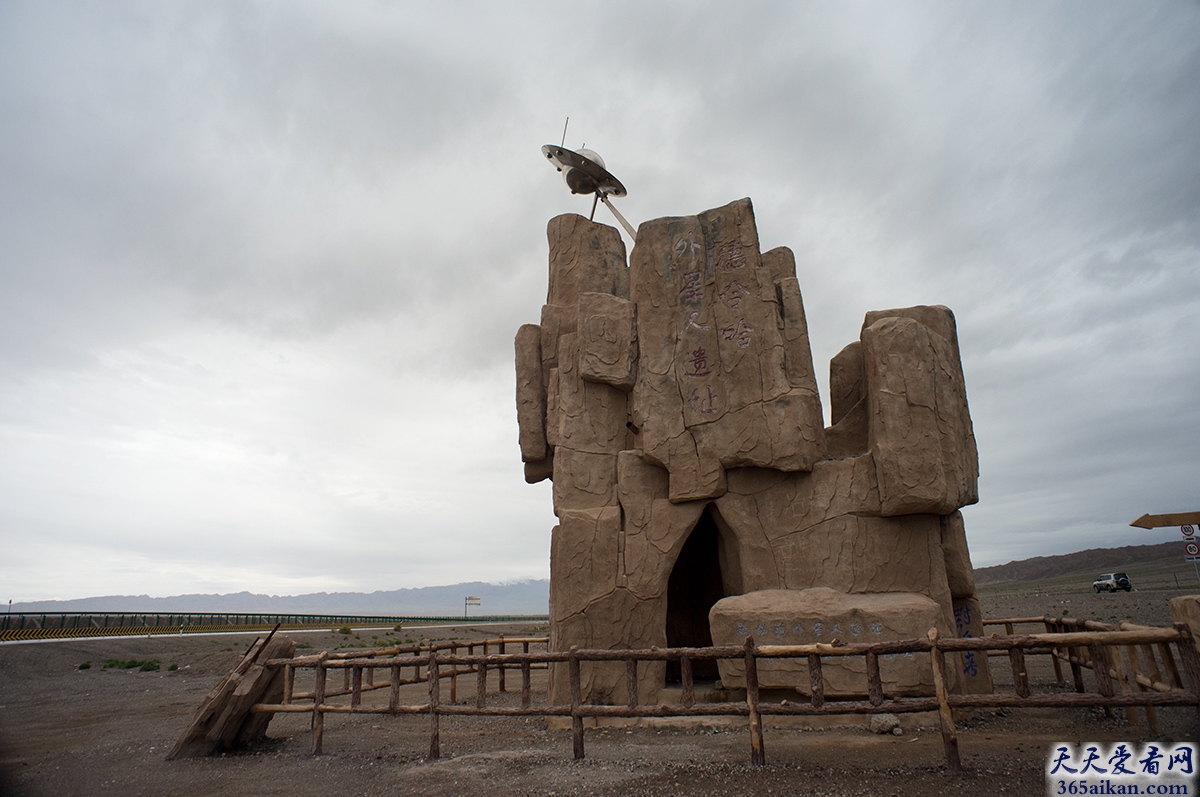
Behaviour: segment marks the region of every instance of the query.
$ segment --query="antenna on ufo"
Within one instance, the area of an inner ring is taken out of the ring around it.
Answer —
[[[594,194],[594,199],[590,219],[594,219],[595,208],[602,201],[634,241],[636,238],[636,231],[609,200],[609,196],[622,197],[627,196],[627,191],[617,178],[607,171],[603,160],[596,152],[583,148],[577,151],[567,149],[561,145],[546,144],[540,150],[563,177],[572,194]],[[565,145],[566,125],[564,125],[563,140]]]

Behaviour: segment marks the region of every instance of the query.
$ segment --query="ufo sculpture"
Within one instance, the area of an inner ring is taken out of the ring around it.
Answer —
[[[619,180],[606,169],[603,159],[592,150],[582,149],[575,151],[556,145],[548,144],[541,148],[542,152],[562,176],[573,194],[593,194],[594,198],[591,216],[593,218],[597,202],[603,202],[621,224],[632,239],[636,239],[636,231],[609,201],[609,196],[622,197],[628,193]]]

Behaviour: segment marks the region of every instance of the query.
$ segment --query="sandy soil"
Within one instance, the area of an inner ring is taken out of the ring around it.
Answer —
[[[871,735],[863,725],[817,729],[768,726],[765,737],[767,767],[749,766],[749,734],[739,726],[603,728],[588,731],[586,760],[573,761],[569,731],[551,729],[540,719],[451,717],[442,719],[442,759],[426,761],[429,718],[331,715],[327,719],[323,756],[309,757],[308,714],[276,717],[266,745],[243,754],[170,762],[163,759],[211,687],[228,671],[255,636],[228,635],[111,639],[0,645],[0,795],[300,795],[681,795],[945,795],[1044,794],[1043,767],[1050,745],[1059,741],[1141,741],[1149,738],[1147,727],[1125,725],[1123,713],[1107,719],[1100,710],[1017,710],[981,713],[958,725],[965,774],[947,772],[935,718],[906,728],[902,736]],[[1169,593],[1045,596],[993,590],[982,595],[988,617],[1071,613],[1075,617],[1167,624]],[[424,630],[385,635],[383,631],[360,631],[357,638],[328,633],[293,634],[299,643],[326,650],[348,643],[372,646],[403,637],[472,639],[528,633],[534,629],[511,626]],[[1168,709],[1159,711],[1164,736],[1174,739],[1200,739],[1195,710]],[[157,672],[103,668],[106,659],[160,659]],[[1035,684],[1054,681],[1048,660],[1030,668]],[[458,700],[473,700],[472,678],[459,681]],[[994,659],[998,685],[1012,684],[1002,660]],[[488,698],[499,705],[519,699],[511,693]]]

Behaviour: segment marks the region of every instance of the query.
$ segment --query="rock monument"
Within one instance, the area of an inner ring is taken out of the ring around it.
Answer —
[[[760,252],[751,202],[745,199],[694,216],[658,219],[641,224],[629,262],[618,230],[571,213],[549,221],[549,293],[538,324],[522,325],[516,336],[517,403],[521,451],[528,483],[551,478],[557,524],[551,540],[551,649],[737,645],[752,635],[759,644],[868,641],[922,637],[934,626],[944,636],[981,635],[982,628],[960,508],[977,501],[977,456],[952,312],[940,305],[867,312],[859,339],[838,352],[830,367],[831,426],[824,425],[794,257],[786,247]],[[888,694],[932,693],[929,661],[898,656],[880,662]],[[625,702],[625,665],[583,664],[584,699],[596,702]],[[866,694],[866,677],[848,662],[827,660],[827,692],[830,696]],[[971,692],[992,690],[985,657],[957,658],[955,689]],[[762,685],[807,692],[809,679],[802,663],[760,670]],[[661,662],[640,669],[639,701],[655,701],[672,676]],[[697,661],[695,678],[719,680],[727,690],[744,685],[738,662],[705,671]],[[569,702],[565,667],[551,672],[551,701]]]

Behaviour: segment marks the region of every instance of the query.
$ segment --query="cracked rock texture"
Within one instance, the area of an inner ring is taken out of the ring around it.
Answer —
[[[760,645],[794,645],[820,643],[879,642],[924,637],[929,629],[940,624],[942,607],[928,597],[910,592],[892,593],[846,594],[830,588],[820,587],[802,590],[767,590],[721,599],[710,611],[714,642],[719,645],[740,645],[747,636],[753,636]],[[880,676],[886,695],[919,695],[932,693],[933,677],[929,656],[888,655],[880,657]],[[867,696],[866,659],[860,656],[823,658],[822,669],[827,697],[857,698]],[[761,688],[793,688],[806,697],[812,693],[807,661],[800,659],[763,659],[758,662],[758,677]],[[727,688],[745,688],[745,666],[743,660],[720,661],[721,677]]]
[[[943,635],[980,635],[982,628],[960,507],[977,501],[977,458],[953,314],[943,306],[924,306],[867,312],[860,335],[830,362],[831,425],[825,428],[794,255],[783,246],[761,253],[751,203],[747,198],[696,215],[643,222],[629,261],[618,230],[571,214],[551,219],[549,289],[539,323],[521,326],[515,340],[520,451],[528,482],[552,478],[556,525],[551,550],[551,644],[555,650],[741,644],[748,635],[773,644],[777,629],[858,628],[863,639],[921,637],[933,626]],[[622,702],[628,698],[624,663],[585,664],[581,669],[585,701]],[[885,692],[928,693],[932,683],[926,662],[905,660],[884,664]],[[863,694],[862,663],[826,660],[828,694]],[[955,689],[972,692],[992,689],[985,656],[969,662],[956,655]],[[650,703],[677,673],[659,662],[639,666],[638,701]],[[764,685],[808,691],[807,664],[770,663]],[[551,668],[551,701],[570,702],[566,667]],[[740,662],[695,675],[737,688]]]

